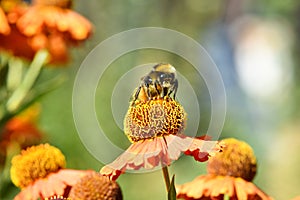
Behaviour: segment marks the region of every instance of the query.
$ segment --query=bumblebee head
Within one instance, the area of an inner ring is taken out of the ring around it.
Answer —
[[[176,71],[175,67],[174,67],[171,65],[167,63],[162,63],[158,64],[153,67],[154,71],[158,72],[167,73],[174,73],[175,75]]]

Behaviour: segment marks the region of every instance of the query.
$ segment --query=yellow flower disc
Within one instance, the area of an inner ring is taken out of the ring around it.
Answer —
[[[257,165],[256,158],[252,149],[247,143],[231,138],[222,140],[225,146],[223,149],[223,151],[210,158],[208,162],[207,169],[208,173],[211,174],[226,176],[240,177],[248,181],[252,181],[256,173]]]
[[[120,188],[118,184],[114,181],[110,181],[107,177],[103,176],[99,173],[95,172],[87,175],[82,178],[72,187],[70,192],[69,194],[69,198],[73,200],[122,200],[122,193]]]
[[[154,138],[158,136],[173,134],[173,135],[181,133],[184,129],[186,124],[186,114],[182,106],[177,102],[171,98],[165,97],[166,98],[161,98],[138,103],[133,106],[130,106],[124,120],[124,131],[127,136],[131,142],[136,142],[140,140],[149,139]]]
[[[50,144],[41,144],[37,146],[33,146],[21,151],[21,154],[14,156],[12,160],[12,165],[10,170],[11,178],[12,182],[18,187],[23,188],[34,182],[35,180],[46,177],[49,173],[58,171],[60,169],[65,167],[66,163],[65,158],[61,151],[57,148],[49,145]]]

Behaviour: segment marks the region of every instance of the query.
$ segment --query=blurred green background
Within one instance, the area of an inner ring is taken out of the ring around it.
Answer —
[[[38,126],[47,134],[45,140],[51,144],[60,148],[66,156],[68,168],[81,169],[93,169],[97,171],[104,165],[89,154],[79,139],[74,123],[72,113],[72,92],[74,79],[82,61],[96,45],[114,34],[137,27],[163,27],[178,31],[191,37],[204,46],[217,65],[223,77],[227,95],[227,115],[221,138],[233,137],[246,141],[253,147],[258,159],[258,173],[254,181],[261,189],[276,199],[290,199],[300,194],[299,190],[300,184],[300,155],[300,120],[299,99],[300,95],[299,66],[299,32],[300,2],[295,0],[282,1],[278,0],[264,0],[260,1],[240,0],[179,0],[151,1],[117,0],[105,1],[97,0],[83,1],[75,0],[74,9],[89,19],[94,25],[95,32],[90,40],[79,48],[72,50],[72,61],[67,68],[45,70],[40,79],[46,79],[56,73],[65,73],[69,79],[59,88],[40,99],[42,106],[42,111]],[[156,50],[141,50],[124,55],[112,63],[101,80],[97,92],[97,114],[106,131],[114,143],[124,149],[130,144],[113,120],[110,105],[113,88],[120,77],[134,67],[141,64],[165,61],[175,66],[179,72],[187,78],[195,88],[201,88],[197,96],[200,101],[201,111],[201,116],[197,135],[205,134],[210,118],[210,108],[209,95],[201,78],[196,76],[190,64],[176,55]],[[161,170],[149,173],[141,174],[122,174],[118,180],[123,192],[124,199],[136,200],[145,199],[167,199]],[[192,158],[183,156],[170,167],[171,174],[176,174],[176,185],[192,180],[197,176],[206,172],[204,163],[196,163]],[[7,198],[10,199],[19,191],[12,186],[7,193]]]

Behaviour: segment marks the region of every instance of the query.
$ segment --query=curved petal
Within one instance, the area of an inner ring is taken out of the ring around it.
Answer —
[[[218,142],[207,141],[182,135],[168,135],[163,137],[158,137],[141,141],[134,143],[122,154],[114,161],[101,169],[100,172],[102,175],[109,176],[113,180],[117,179],[119,175],[123,173],[127,170],[152,169],[158,166],[167,166],[179,158],[182,152],[186,153],[188,155],[192,155],[196,160],[201,161],[206,161],[211,153],[221,150],[221,146],[215,144]],[[212,149],[212,144],[214,146]]]
[[[7,19],[4,12],[0,6],[0,33],[6,35],[10,33],[10,28],[8,24]]]

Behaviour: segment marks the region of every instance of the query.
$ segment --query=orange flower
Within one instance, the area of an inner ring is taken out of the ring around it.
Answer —
[[[12,27],[11,35],[0,35],[0,48],[7,50],[18,56],[32,60],[36,52],[42,49],[47,49],[50,54],[52,63],[60,63],[68,61],[68,47],[73,44],[77,44],[82,41],[86,40],[91,34],[92,30],[92,26],[89,21],[77,13],[69,9],[70,4],[70,0],[63,1],[39,0],[33,2],[32,6],[17,5],[10,9],[7,14],[8,20]]]
[[[200,176],[188,183],[177,186],[177,192],[178,198],[182,198],[188,200],[212,199],[219,200],[223,200],[225,196],[229,197],[231,199],[243,200],[246,199],[252,199],[271,200],[271,198],[258,188],[251,182],[256,173],[256,159],[252,148],[244,142],[233,139],[223,139],[225,146],[222,153],[218,154],[210,159],[207,166],[208,174]]]
[[[36,144],[42,139],[43,133],[37,128],[36,123],[37,118],[40,112],[40,109],[38,105],[34,105],[24,111],[20,114],[11,119],[6,123],[1,131],[0,136],[0,155],[1,155],[5,158],[7,152],[6,152],[10,145],[14,145],[16,142],[21,148],[25,148],[34,144]]]
[[[12,164],[10,172],[12,181],[14,184],[22,189],[20,193],[13,199],[18,200],[35,200],[39,198],[43,199],[49,197],[56,195],[67,196],[70,189],[79,179],[93,171],[86,171],[66,169],[62,169],[65,167],[65,158],[59,149],[48,144],[42,144],[37,146],[33,146],[22,151],[20,155],[15,156],[12,160]]]
[[[186,114],[182,106],[177,102],[171,98],[165,97],[167,98],[160,98],[144,102],[140,102],[134,105],[130,106],[124,121],[124,130],[129,139],[133,144],[121,155],[113,162],[102,168],[100,172],[102,174],[108,176],[113,180],[117,179],[119,175],[127,170],[152,169],[158,166],[164,167],[170,165],[172,161],[177,160],[182,152],[194,156],[195,159],[199,161],[206,161],[210,155],[220,150],[222,148],[215,142],[205,141],[197,138],[193,138],[183,135],[186,122]]]

